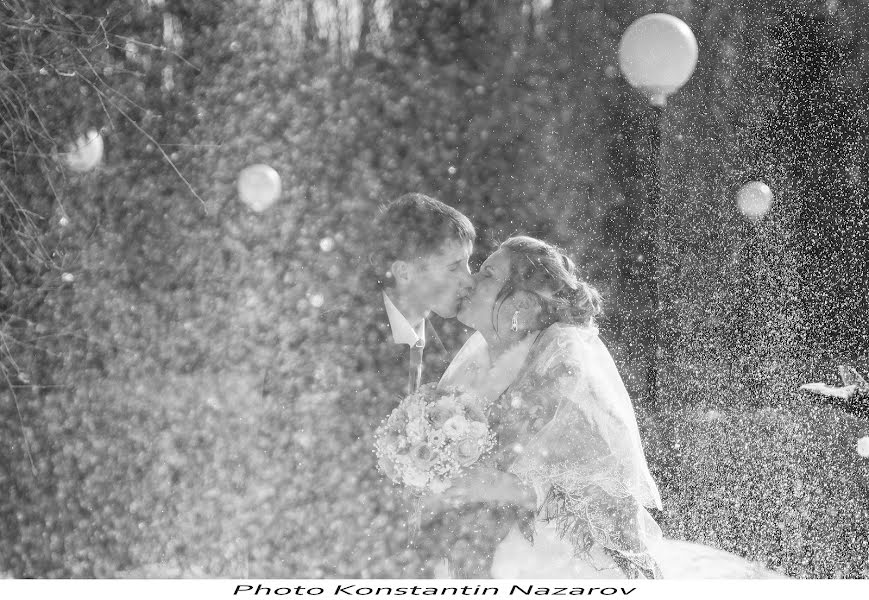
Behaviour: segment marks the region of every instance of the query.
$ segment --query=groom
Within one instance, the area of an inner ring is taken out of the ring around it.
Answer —
[[[380,383],[387,385],[392,399],[389,407],[381,403],[376,409],[387,413],[395,407],[397,398],[414,391],[421,385],[424,362],[438,372],[427,377],[427,381],[436,381],[451,359],[428,319],[432,313],[442,318],[455,318],[462,300],[474,285],[468,264],[476,234],[470,219],[457,210],[424,194],[412,193],[401,196],[383,207],[375,222],[373,250],[369,258],[377,288],[371,299],[377,305],[378,319],[374,336],[367,339],[375,343],[370,356],[362,358],[372,362]],[[405,566],[401,577],[416,579],[433,576],[435,566],[455,537],[447,526],[428,520],[409,541],[415,559]]]
[[[382,209],[375,222],[375,244],[370,259],[380,294],[374,301],[379,305],[381,340],[393,348],[391,364],[378,365],[378,374],[385,379],[393,375],[383,370],[394,370],[398,363],[406,365],[405,394],[415,391],[422,383],[423,355],[432,338],[440,359],[445,363],[450,359],[428,319],[431,312],[442,318],[456,317],[461,301],[474,285],[468,264],[475,238],[475,230],[469,219],[459,211],[435,199],[419,193],[410,193],[393,200]]]

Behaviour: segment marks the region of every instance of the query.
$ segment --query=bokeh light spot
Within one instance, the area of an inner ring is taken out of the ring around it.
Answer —
[[[319,308],[323,306],[325,300],[322,294],[316,293],[309,296],[308,302],[315,308]]]

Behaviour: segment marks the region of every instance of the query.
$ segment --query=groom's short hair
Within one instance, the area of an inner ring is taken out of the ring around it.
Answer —
[[[391,279],[386,275],[395,260],[410,260],[438,252],[447,240],[454,240],[461,243],[472,245],[477,234],[471,222],[464,214],[442,202],[420,193],[409,193],[401,196],[382,207],[375,221],[375,247],[371,257],[371,263],[376,268],[378,283],[389,286]]]

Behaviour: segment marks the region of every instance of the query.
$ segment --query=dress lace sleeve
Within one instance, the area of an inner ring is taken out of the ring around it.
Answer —
[[[555,406],[551,419],[524,439],[509,470],[536,490],[540,518],[554,520],[561,536],[571,542],[578,555],[597,543],[643,571],[654,570],[654,564],[647,552],[649,544],[661,536],[660,529],[644,507],[660,507],[660,496],[648,470],[631,401],[609,353],[594,330],[555,325],[544,333],[538,351],[530,355],[527,369],[515,383],[513,389],[540,404]]]

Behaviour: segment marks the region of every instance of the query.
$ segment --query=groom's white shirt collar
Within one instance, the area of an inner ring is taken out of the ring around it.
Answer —
[[[426,342],[425,333],[425,319],[415,328],[410,324],[406,318],[394,304],[385,292],[383,292],[384,303],[393,338],[395,344],[407,344],[410,346],[417,346],[424,347]]]

